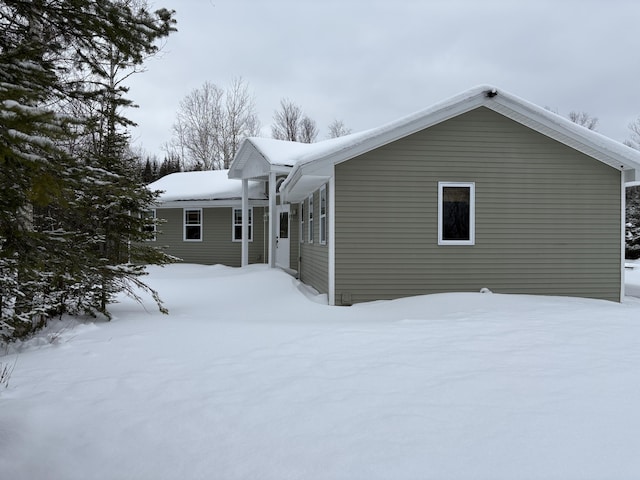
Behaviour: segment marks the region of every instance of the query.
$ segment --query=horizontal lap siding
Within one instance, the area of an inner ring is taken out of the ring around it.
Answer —
[[[297,271],[299,267],[298,265],[299,255],[299,229],[300,231],[299,222],[299,213],[297,204],[292,204],[290,211],[290,226],[289,230],[290,244],[290,268]]]
[[[222,264],[236,267],[241,265],[241,242],[232,242],[232,207],[220,207],[218,208],[203,208],[203,240],[199,242],[184,242],[183,237],[183,209],[179,208],[157,209],[157,217],[166,221],[158,226],[157,245],[165,248],[166,253],[173,255],[188,263],[211,264]],[[253,242],[249,242],[249,263],[263,263],[264,253],[263,241],[264,237],[263,207],[253,207]]]
[[[514,122],[487,109],[478,109],[336,166],[336,299],[339,303],[343,293],[350,294],[353,302],[392,298],[418,294],[457,291],[478,291],[485,286],[496,292],[585,296],[619,301],[620,287],[620,175],[618,171]],[[474,246],[437,246],[437,190],[439,181],[476,182],[476,241]]]
[[[320,199],[318,190],[314,194],[314,226],[313,243],[304,242],[299,244],[300,248],[300,280],[306,284],[311,286],[321,293],[328,293],[328,246],[319,244],[320,237],[319,232],[320,219],[319,206]],[[307,207],[309,202],[305,199],[305,241],[307,237],[308,221]],[[329,211],[328,200],[329,196],[327,186],[327,212]]]

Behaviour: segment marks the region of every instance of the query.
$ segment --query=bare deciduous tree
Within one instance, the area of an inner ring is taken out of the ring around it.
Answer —
[[[581,112],[571,111],[568,116],[568,117],[572,122],[582,126],[590,130],[596,130],[598,122],[598,118],[590,116],[587,112]]]
[[[304,116],[300,122],[299,129],[300,131],[298,140],[303,143],[312,143],[317,139],[318,132],[315,121],[311,119],[308,116]]]
[[[597,117],[593,117],[586,112],[571,111],[568,115],[567,118],[571,121],[590,130],[596,130],[599,120]],[[552,108],[546,105],[544,108],[556,114],[560,115],[557,109]]]
[[[300,123],[302,119],[302,109],[296,104],[287,98],[283,98],[280,103],[280,110],[275,112],[273,118],[274,122],[271,127],[272,133],[272,137],[276,139],[290,141],[298,141],[299,137]]]
[[[254,98],[250,95],[247,84],[240,78],[234,80],[226,92],[224,105],[222,107],[222,114],[220,128],[220,135],[218,135],[218,145],[222,158],[223,168],[228,169],[231,162],[235,156],[241,142],[246,137],[259,135],[260,125],[255,109]]]
[[[176,121],[173,126],[173,136],[171,144],[167,146],[167,151],[180,155],[185,169],[200,169],[209,170],[229,168],[229,165],[236,153],[240,143],[245,137],[258,135],[260,126],[255,109],[254,99],[249,92],[248,85],[239,77],[233,80],[231,85],[226,91],[211,82],[205,82],[202,87],[191,92],[180,103]]]
[[[316,122],[309,117],[303,114],[301,107],[285,97],[280,103],[280,110],[275,112],[273,118],[274,122],[271,127],[272,131],[272,137],[276,139],[306,143],[312,143],[316,140],[318,133]]]
[[[628,146],[637,150],[640,150],[640,118],[637,118],[634,122],[630,123],[628,127],[631,132],[630,134],[630,138],[623,143]]]
[[[336,138],[350,134],[353,131],[344,125],[344,122],[340,120],[334,119],[332,123],[328,126],[328,138]]]

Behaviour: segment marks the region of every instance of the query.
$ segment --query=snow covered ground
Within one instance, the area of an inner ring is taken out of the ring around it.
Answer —
[[[302,289],[288,275],[259,266],[240,269],[175,264],[164,269],[152,268],[149,283],[160,290],[172,314],[162,317],[148,301],[146,310],[128,298],[114,306],[112,323],[88,323],[65,329],[65,322],[53,322],[49,332],[21,348],[8,388],[0,390],[0,478],[13,480],[134,479],[580,479],[591,478],[640,479],[640,299],[628,297],[624,304],[582,299],[467,293],[436,295],[347,307],[328,307]],[[627,273],[630,289],[640,293],[640,261]],[[0,362],[13,362],[17,354],[9,352]]]

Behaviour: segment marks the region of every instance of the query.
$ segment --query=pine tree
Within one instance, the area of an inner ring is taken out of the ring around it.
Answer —
[[[626,249],[625,256],[629,259],[636,259],[640,258],[640,186],[626,187]]]
[[[146,184],[152,183],[155,180],[152,171],[151,163],[149,158],[147,157],[143,170],[142,175],[142,181]]]
[[[142,214],[155,197],[131,173],[126,128],[132,124],[121,112],[132,103],[125,98],[126,88],[123,83],[125,69],[134,69],[158,50],[155,41],[174,30],[173,12],[163,9],[150,14],[144,6],[134,7],[130,0],[24,0],[0,1],[0,113],[0,336],[10,337],[27,333],[52,315],[66,311],[76,312],[103,313],[116,292],[123,290],[135,296],[135,287],[147,288],[140,280],[144,263],[165,263],[170,259],[144,242],[148,231]],[[71,109],[81,115],[67,115]],[[162,307],[156,292],[152,293]]]

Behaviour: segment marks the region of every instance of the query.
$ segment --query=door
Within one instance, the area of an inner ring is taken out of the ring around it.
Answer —
[[[286,268],[290,268],[290,204],[278,205],[277,210],[278,213],[277,218],[278,223],[277,227],[276,248],[276,264],[281,267]]]

